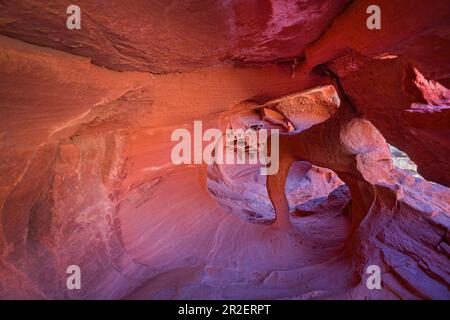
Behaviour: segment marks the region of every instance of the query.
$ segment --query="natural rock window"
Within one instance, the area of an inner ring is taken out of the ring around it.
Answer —
[[[224,115],[222,120],[227,128],[236,129],[248,129],[275,128],[281,130],[281,134],[294,134],[302,131],[329,118],[339,108],[339,99],[333,86],[326,86],[309,90],[270,101],[261,106],[254,102],[244,102],[232,108],[228,114]],[[239,216],[244,220],[256,223],[272,223],[275,219],[275,211],[267,193],[266,184],[266,176],[260,176],[260,165],[246,165],[214,164],[209,166],[207,173],[207,181],[208,189],[223,208],[228,212]],[[290,169],[285,189],[289,204],[289,213],[300,215],[301,205],[309,201],[326,198],[333,190],[343,184],[333,171],[323,168],[317,167],[306,161],[300,161],[293,164]],[[250,150],[245,149],[247,158]]]
[[[389,148],[392,155],[394,165],[398,168],[405,170],[413,176],[415,177],[422,178],[417,172],[417,165],[409,158],[407,154],[395,147],[389,144]]]

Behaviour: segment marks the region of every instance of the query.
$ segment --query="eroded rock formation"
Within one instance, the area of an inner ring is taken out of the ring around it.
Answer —
[[[26,0],[0,3],[0,211],[0,298],[95,298],[118,299],[176,298],[375,299],[450,299],[450,242],[449,91],[450,13],[448,1],[378,1],[382,14],[382,29],[369,31],[366,25],[368,1],[236,1],[78,1],[82,12],[82,29],[69,31],[65,26],[67,2],[56,0],[41,3]],[[203,128],[280,129],[280,172],[267,178],[259,174],[260,165],[204,164],[175,165],[171,159],[173,129],[184,128],[192,132],[194,121],[202,121]],[[393,166],[388,144],[405,152],[416,165],[421,178]],[[66,269],[77,264],[82,272],[81,290],[66,289]],[[372,264],[380,267],[382,273],[381,290],[368,290],[366,268]]]

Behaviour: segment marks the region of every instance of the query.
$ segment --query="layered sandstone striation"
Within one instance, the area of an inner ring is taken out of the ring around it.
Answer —
[[[127,1],[81,1],[82,30],[65,29],[67,2],[56,0],[39,3],[23,0],[0,4],[0,294],[0,298],[57,299],[212,299],[216,298],[265,299],[450,299],[450,244],[449,89],[450,12],[447,1],[377,1],[382,11],[382,30],[367,30],[366,23],[368,1]],[[179,127],[194,132],[194,121],[201,121],[204,129],[280,129],[280,170],[276,176],[260,176],[260,165],[214,164],[173,164],[171,133]],[[395,167],[389,145],[405,152],[421,176]],[[66,289],[66,268],[75,264],[82,269],[81,291]],[[381,267],[382,289],[368,290],[365,271],[370,264]]]

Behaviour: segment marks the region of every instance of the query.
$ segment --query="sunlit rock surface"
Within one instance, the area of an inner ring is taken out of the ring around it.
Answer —
[[[69,31],[65,27],[67,2],[56,0],[43,2],[21,1],[0,2],[0,298],[5,299],[378,299],[450,299],[450,209],[449,78],[449,1],[378,1],[382,14],[382,29],[369,31],[366,26],[368,1],[127,1],[81,1],[82,30]],[[181,127],[193,133],[196,120],[202,120],[203,130],[210,128],[280,129],[280,170],[276,176],[260,176],[258,165],[207,164],[175,165],[171,159],[171,133]],[[405,152],[423,179],[397,167],[388,145]],[[81,290],[67,290],[67,266],[78,265],[82,271]],[[366,267],[377,264],[382,272],[381,290],[368,290]]]

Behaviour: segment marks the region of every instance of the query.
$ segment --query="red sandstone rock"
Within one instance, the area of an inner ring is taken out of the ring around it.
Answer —
[[[261,63],[279,60],[301,58],[306,46],[318,38],[326,29],[335,17],[345,6],[348,0],[306,0],[298,3],[284,0],[262,1],[233,1],[217,0],[212,1],[180,0],[171,2],[130,0],[126,2],[118,0],[94,2],[88,0],[76,2],[81,9],[82,17],[81,30],[72,31],[65,28],[67,1],[55,0],[38,5],[32,0],[20,0],[0,4],[1,19],[0,26],[0,33],[18,39],[84,56],[90,57],[94,63],[116,70],[135,70],[162,73],[191,70],[195,68],[210,66],[225,61]]]
[[[256,299],[449,299],[450,206],[449,171],[449,48],[448,33],[449,9],[447,1],[377,1],[382,10],[382,30],[368,31],[365,24],[368,1],[173,1],[82,1],[82,30],[65,30],[66,1],[53,0],[43,3],[25,0],[0,4],[0,211],[0,298],[211,299],[219,298]],[[282,167],[279,175],[266,178],[257,174],[260,166],[216,165],[174,165],[170,159],[172,130],[183,127],[192,131],[193,120],[203,120],[203,128],[276,128],[281,130]],[[387,143],[397,146],[416,162],[423,177],[441,184],[420,179],[394,167]],[[82,271],[82,290],[69,291],[65,286],[67,265],[78,264]],[[382,269],[382,290],[367,290],[365,269],[374,263]]]
[[[341,56],[348,50],[353,50],[362,54],[373,57],[392,55],[408,56],[427,78],[442,81],[448,85],[450,74],[449,67],[450,63],[448,54],[450,47],[448,22],[450,18],[450,12],[447,0],[437,0],[432,2],[424,0],[403,1],[399,0],[382,0],[375,3],[381,8],[381,29],[368,31],[365,23],[368,16],[366,12],[368,6],[374,4],[371,0],[361,0],[352,2],[346,10],[334,20],[333,24],[321,38],[306,49],[306,63],[309,68],[322,64]]]
[[[403,58],[379,59],[369,59],[352,54],[330,63],[330,68],[337,74],[346,93],[357,110],[373,123],[383,134],[389,142],[408,154],[418,166],[418,172],[427,179],[449,186],[450,182],[450,164],[447,156],[450,151],[449,139],[450,135],[449,118],[450,96],[450,90],[435,81],[429,81],[409,62]],[[347,61],[352,61],[352,68],[346,68]]]

